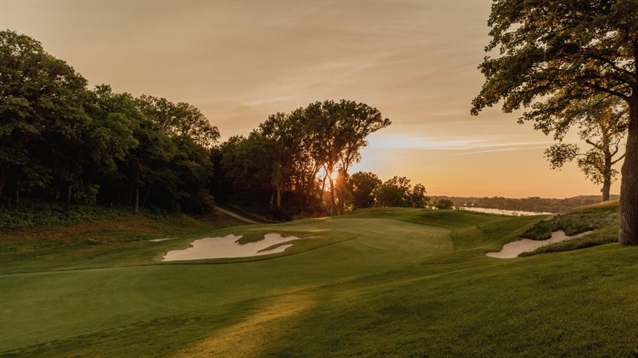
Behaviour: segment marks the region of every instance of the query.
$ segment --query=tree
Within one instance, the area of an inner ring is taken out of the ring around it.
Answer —
[[[451,199],[445,198],[439,198],[436,202],[435,206],[436,206],[437,209],[442,210],[448,210],[453,209],[453,202]]]
[[[369,172],[355,172],[350,178],[348,182],[349,188],[353,196],[352,200],[353,208],[355,209],[368,208],[373,207],[376,201],[376,193],[383,182],[378,178],[376,174]]]
[[[188,136],[197,143],[205,147],[209,148],[216,143],[220,136],[218,129],[210,124],[207,118],[195,107],[187,103],[181,102],[175,104],[164,98],[159,98],[147,95],[143,95],[138,98],[138,105],[140,109],[145,116],[164,129],[170,137],[184,135]]]
[[[86,111],[92,119],[88,134],[88,161],[84,164],[87,168],[85,181],[89,183],[99,183],[99,188],[105,203],[109,205],[120,204],[119,189],[126,177],[120,170],[124,165],[127,157],[139,146],[139,142],[134,135],[139,129],[143,117],[136,105],[134,97],[127,93],[114,93],[109,85],[99,85],[91,92],[89,101],[86,105]]]
[[[574,103],[603,93],[615,96],[626,102],[629,112],[627,139],[624,162],[622,168],[619,241],[623,244],[638,245],[638,69],[635,64],[638,59],[638,7],[635,0],[587,0],[561,1],[539,0],[535,1],[495,0],[488,22],[492,39],[486,48],[487,53],[498,49],[498,57],[486,56],[479,68],[485,76],[486,80],[479,94],[473,101],[472,115],[477,115],[483,108],[492,106],[503,100],[503,111],[509,113],[522,107],[529,108],[518,121],[534,121],[536,129],[553,126]]]
[[[427,196],[426,188],[420,183],[414,186],[410,194],[411,204],[414,207],[420,208],[424,208],[427,204],[429,200]]]
[[[377,205],[384,207],[407,207],[412,206],[411,199],[412,186],[410,184],[410,180],[405,177],[394,176],[392,179],[390,179],[381,185],[377,192]]]
[[[130,151],[125,160],[125,167],[123,170],[126,174],[133,192],[134,197],[133,202],[134,212],[138,213],[140,206],[140,196],[142,188],[146,190],[146,199],[154,189],[169,184],[173,179],[176,174],[171,172],[168,167],[176,152],[175,146],[163,129],[153,122],[144,117],[133,135],[138,142],[138,145]],[[142,202],[142,207],[144,206],[145,198]]]
[[[0,194],[1,196],[7,183],[12,183],[17,201],[20,189],[44,188],[51,183],[54,178],[52,163],[43,157],[55,158],[55,150],[60,148],[54,140],[68,141],[73,144],[77,138],[74,133],[77,128],[85,125],[88,119],[82,108],[86,93],[86,80],[71,67],[64,62],[46,53],[39,42],[25,35],[20,35],[12,31],[0,31]],[[66,163],[65,168],[60,168],[69,181],[77,180],[77,166],[73,163]]]
[[[211,209],[214,205],[214,201],[210,191],[211,182],[213,175],[213,166],[208,150],[194,141],[194,139],[186,135],[182,135],[170,138],[176,149],[175,155],[171,158],[169,166],[170,172],[175,173],[174,179],[167,188],[170,194],[171,204],[173,209],[184,210],[191,212],[204,213]]]
[[[303,159],[304,154],[303,145],[303,134],[302,123],[299,116],[295,116],[280,112],[271,116],[259,126],[259,130],[255,134],[264,138],[268,143],[272,157],[270,176],[270,180],[277,198],[272,201],[271,205],[279,209],[281,206],[282,194],[285,187],[290,185],[292,178],[296,173],[298,165]]]
[[[590,180],[597,184],[602,184],[602,201],[608,201],[610,196],[610,187],[618,173],[612,166],[624,158],[624,154],[616,157],[619,152],[620,141],[624,136],[627,126],[626,109],[621,106],[620,100],[616,97],[610,97],[606,95],[602,95],[583,101],[574,101],[572,110],[566,110],[565,115],[569,117],[560,121],[568,126],[577,123],[579,130],[579,137],[593,148],[582,154],[578,145],[561,143],[568,129],[559,124],[555,129],[554,138],[561,142],[552,146],[545,151],[545,156],[550,161],[552,169],[560,168],[566,163],[576,159],[579,167]]]
[[[254,204],[261,204],[260,193],[272,191],[272,172],[274,160],[273,151],[271,147],[272,143],[257,132],[253,131],[248,138],[241,136],[233,136],[220,146],[221,156],[221,167],[226,187],[231,193],[226,193],[227,197],[232,197],[236,199],[249,200]],[[271,194],[271,208],[274,204],[274,199]]]
[[[306,109],[307,127],[313,138],[311,149],[313,156],[322,161],[326,177],[330,183],[331,203],[331,210],[333,214],[337,214],[337,208],[335,188],[335,184],[332,174],[340,168],[346,175],[350,166],[360,160],[359,150],[367,145],[366,137],[370,134],[390,125],[392,121],[382,117],[381,113],[375,108],[371,107],[366,104],[342,99],[340,102],[329,101],[311,103]]]

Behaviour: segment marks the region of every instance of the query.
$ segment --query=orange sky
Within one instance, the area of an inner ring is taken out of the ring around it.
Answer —
[[[515,114],[502,114],[499,108],[484,111],[479,117],[470,117],[471,100],[479,91],[484,79],[477,68],[485,54],[482,50],[489,40],[486,22],[492,1],[89,1],[1,1],[0,8],[0,27],[26,34],[40,41],[49,53],[68,62],[93,85],[107,83],[116,91],[165,97],[173,102],[184,101],[197,106],[220,131],[224,140],[235,134],[246,135],[269,115],[279,111],[288,112],[311,102],[343,98],[366,103],[379,109],[394,124],[370,136],[370,146],[362,151],[363,161],[352,170],[374,171],[384,181],[397,174],[424,184],[431,195],[528,197],[535,196],[562,198],[581,194],[599,195],[599,187],[587,181],[573,163],[559,171],[552,171],[543,156],[544,149],[553,143],[551,139],[533,130],[531,123],[519,125]],[[618,193],[619,182],[612,185],[612,193]]]

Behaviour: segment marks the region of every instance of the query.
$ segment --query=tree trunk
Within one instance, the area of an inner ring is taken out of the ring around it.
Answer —
[[[0,198],[2,195],[3,189],[8,180],[9,172],[8,167],[5,171],[5,168],[3,168],[2,172],[0,175]]]
[[[72,184],[69,184],[67,189],[66,204],[66,213],[69,214],[71,210],[71,206],[72,188]]]
[[[279,209],[281,205],[282,194],[282,190],[281,186],[277,186],[276,191],[276,208]]]
[[[323,177],[321,189],[321,196],[323,199],[323,194],[325,190],[325,186],[327,177],[327,175]]]
[[[611,180],[606,178],[605,178],[602,189],[601,188],[602,196],[602,202],[605,202],[610,200],[610,194]]]
[[[604,163],[603,182],[603,186],[601,190],[602,194],[602,202],[610,201],[610,190],[612,179],[612,154],[609,148],[608,142],[605,147],[604,159]]]
[[[19,185],[16,184],[15,193],[15,201],[16,207],[19,207],[20,203],[20,192]]]
[[[145,204],[147,200],[150,195],[150,190],[147,190],[147,192],[143,201],[142,204],[141,208],[143,209],[145,208]]]
[[[638,89],[635,88],[630,101],[630,114],[624,162],[621,171],[622,175],[620,193],[620,219],[619,242],[624,245],[638,245]]]
[[[334,181],[331,176],[332,175],[328,175],[329,182],[330,184],[331,204],[331,213],[332,215],[336,215],[336,203],[335,194]]]
[[[134,212],[136,215],[139,211],[139,193],[140,189],[139,188],[139,184],[136,184],[135,193],[134,211]]]

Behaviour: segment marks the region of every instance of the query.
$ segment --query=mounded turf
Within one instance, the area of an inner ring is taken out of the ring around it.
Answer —
[[[638,353],[638,248],[610,244],[579,250],[506,260],[488,258],[484,254],[516,239],[541,218],[492,216],[472,213],[405,209],[374,209],[336,218],[300,220],[284,224],[239,226],[206,232],[175,231],[176,240],[155,243],[145,240],[83,241],[64,246],[31,245],[26,249],[15,243],[0,256],[0,351],[7,355],[64,356],[496,356],[630,356]],[[165,251],[187,247],[194,238],[238,234],[251,241],[270,231],[302,238],[284,253],[250,259],[230,259],[161,263]]]

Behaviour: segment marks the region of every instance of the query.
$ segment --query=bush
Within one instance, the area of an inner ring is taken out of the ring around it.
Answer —
[[[435,205],[437,209],[444,210],[449,210],[453,208],[453,201],[450,199],[438,199]]]
[[[123,216],[130,215],[130,209],[114,208],[109,208],[98,206],[82,205],[74,206],[71,212],[67,214],[65,209],[62,205],[38,201],[23,201],[19,207],[15,208],[0,208],[0,232],[6,233],[21,230],[62,225],[69,225],[82,222],[93,221],[100,219],[114,218]]]

